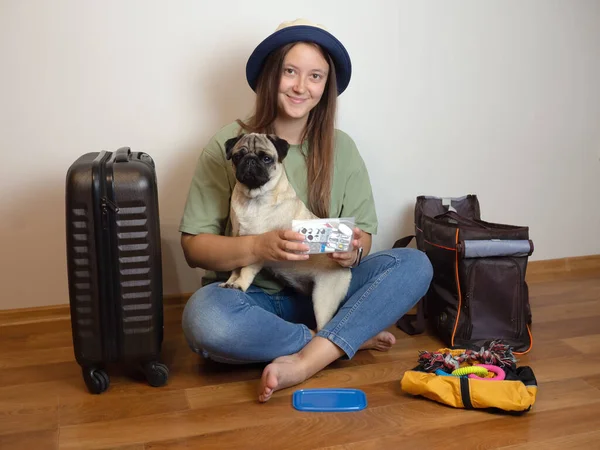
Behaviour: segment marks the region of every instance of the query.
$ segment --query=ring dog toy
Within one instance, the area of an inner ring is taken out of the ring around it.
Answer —
[[[464,367],[457,369],[452,372],[452,375],[457,376],[465,376],[470,374],[485,375],[489,372],[488,371],[486,367],[482,365],[473,365],[475,366],[470,366]]]
[[[490,378],[488,377],[481,377],[474,373],[470,373],[468,376],[469,378],[474,379],[494,381],[499,381],[504,380],[506,375],[504,370],[502,368],[492,365],[483,365],[473,366],[476,367],[481,367],[495,374],[495,376]]]

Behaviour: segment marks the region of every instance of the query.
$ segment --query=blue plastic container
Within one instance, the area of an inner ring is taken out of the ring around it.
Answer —
[[[365,409],[367,405],[366,395],[363,391],[356,389],[302,389],[294,392],[292,400],[294,408],[300,411],[325,412],[348,412],[359,411]]]

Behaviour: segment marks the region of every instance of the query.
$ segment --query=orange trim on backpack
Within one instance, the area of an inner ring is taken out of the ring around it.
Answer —
[[[452,334],[451,339],[451,346],[454,346],[454,339],[458,325],[461,311],[462,307],[462,295],[460,286],[459,271],[459,260],[458,251],[454,250],[456,253],[455,271],[456,277],[456,282],[459,302],[455,324]],[[456,244],[458,247],[459,237],[459,227],[456,230]]]
[[[516,355],[522,355],[526,354],[532,349],[533,343],[533,339],[529,325],[528,323],[527,325],[526,325],[530,340],[530,345],[528,349],[522,352],[512,352]]]
[[[424,239],[424,242],[426,242],[431,245],[439,248],[446,249],[444,250],[456,251],[456,248],[453,248],[447,247],[437,244],[434,243]]]

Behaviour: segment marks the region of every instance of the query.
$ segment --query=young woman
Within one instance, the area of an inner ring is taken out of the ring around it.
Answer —
[[[340,357],[352,358],[358,349],[388,350],[395,342],[394,336],[385,330],[412,308],[428,289],[433,269],[424,253],[413,249],[391,249],[370,254],[371,242],[378,225],[369,177],[363,161],[352,139],[334,126],[337,98],[349,85],[352,63],[343,45],[322,27],[299,20],[283,24],[257,47],[247,63],[247,80],[257,96],[254,115],[246,122],[238,121],[224,127],[211,140],[200,156],[192,182],[180,227],[183,251],[189,265],[207,270],[202,286],[188,301],[183,314],[183,331],[190,346],[194,351],[217,361],[229,363],[271,362],[264,368],[258,391],[259,401],[267,401],[274,391],[301,383]],[[229,271],[262,260],[298,260],[310,257],[295,252],[307,249],[301,242],[303,236],[288,230],[277,230],[254,236],[232,237],[228,218],[230,196],[236,182],[230,162],[225,159],[225,140],[244,132],[263,132],[275,134],[289,142],[290,148],[284,164],[288,179],[301,198],[318,217],[355,217],[354,252],[329,254],[342,266],[352,268],[352,281],[345,300],[331,321],[316,334],[311,300],[280,284],[267,273],[260,273],[247,292],[219,287],[217,283],[227,278]]]

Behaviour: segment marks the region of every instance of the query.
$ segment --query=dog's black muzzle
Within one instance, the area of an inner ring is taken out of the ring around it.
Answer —
[[[267,183],[269,180],[268,168],[261,162],[257,156],[253,154],[250,154],[243,157],[236,167],[236,178],[250,189],[255,189],[260,187]]]

